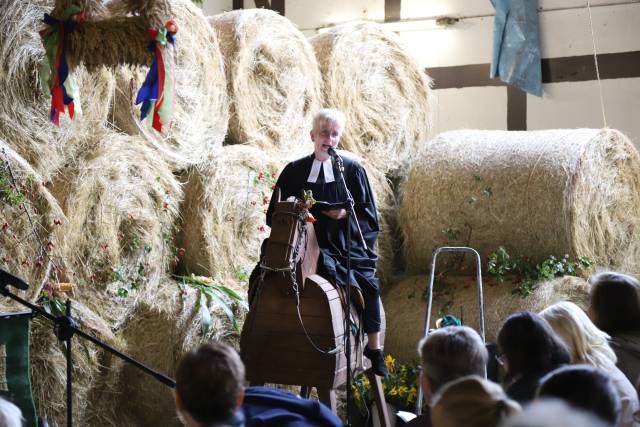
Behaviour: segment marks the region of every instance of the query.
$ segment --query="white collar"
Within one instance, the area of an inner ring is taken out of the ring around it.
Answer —
[[[314,158],[310,173],[307,182],[315,183],[317,181],[320,171],[320,167],[322,166],[324,174],[324,179],[325,183],[329,183],[335,181],[332,164],[332,159],[330,158],[322,162]]]

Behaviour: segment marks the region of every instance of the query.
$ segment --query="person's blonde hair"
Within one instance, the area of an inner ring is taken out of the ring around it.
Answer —
[[[345,113],[336,109],[324,108],[321,109],[314,115],[312,125],[312,130],[313,132],[317,131],[321,123],[323,123],[327,121],[339,124],[341,130],[344,131],[346,120]]]
[[[431,418],[433,427],[495,427],[504,419],[521,411],[520,404],[508,398],[504,391],[499,385],[478,376],[467,376],[451,382],[444,386],[438,394],[434,397],[431,414]]]
[[[556,334],[563,340],[570,350],[572,358],[572,363],[585,363],[607,371],[612,371],[616,367],[617,358],[609,343],[610,336],[596,327],[583,310],[574,303],[563,301],[555,304],[541,311],[540,315],[549,323]]]

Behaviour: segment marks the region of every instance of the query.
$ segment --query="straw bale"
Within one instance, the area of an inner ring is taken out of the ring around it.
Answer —
[[[573,129],[526,132],[486,131],[454,131],[441,134],[430,143],[422,158],[415,162],[405,184],[400,214],[406,243],[406,255],[409,272],[427,272],[434,248],[446,245],[468,245],[478,250],[484,259],[500,245],[505,245],[511,255],[524,256],[537,263],[550,256],[591,257],[598,265],[608,268],[624,267],[626,271],[637,274],[640,270],[640,260],[637,241],[640,234],[640,159],[635,148],[623,134],[614,130]],[[459,230],[459,236],[446,235],[446,229]]]
[[[173,280],[164,280],[154,295],[150,295],[138,304],[129,322],[125,325],[122,335],[130,345],[130,351],[132,356],[153,369],[175,378],[175,370],[182,355],[200,343],[210,340],[229,340],[230,326],[221,309],[211,305],[212,322],[208,332],[205,336],[200,335],[202,325],[198,310],[198,292],[187,285],[183,290]],[[172,390],[132,366],[125,366],[122,375],[122,392],[119,403],[120,410],[128,414],[136,421],[135,425],[140,427],[151,426],[180,426],[175,414]],[[240,285],[229,282],[224,283],[241,293],[245,292]]]
[[[512,313],[524,310],[537,312],[557,302],[565,300],[574,302],[584,308],[588,305],[589,284],[584,280],[570,275],[538,284],[537,290],[525,298],[511,292],[517,282],[514,278],[509,278],[503,283],[498,283],[492,278],[483,278],[484,316],[486,341],[495,342],[496,336],[503,321]],[[424,298],[424,293],[428,285],[428,276],[409,276],[384,292],[382,298],[387,317],[386,341],[385,350],[393,356],[405,361],[417,358],[417,344],[423,334],[427,302]],[[464,276],[449,276],[434,284],[434,291],[430,327],[435,327],[435,321],[444,314],[452,314],[462,319],[463,323],[479,331],[479,310],[477,284],[474,277]]]
[[[66,400],[64,399],[66,382],[66,362],[64,350],[55,337],[52,326],[47,320],[37,317],[32,324],[31,347],[31,374],[33,394],[36,401],[38,416],[47,416],[50,427],[61,427],[66,425]],[[73,374],[73,412],[74,424],[85,425],[84,419],[92,410],[93,402],[87,399],[91,390],[95,385],[102,367],[100,360],[105,351],[93,344],[79,337],[74,337],[72,342]],[[82,330],[116,348],[123,349],[125,344],[115,336],[100,316],[78,302],[72,301],[72,315],[78,322]]]
[[[64,268],[59,256],[59,223],[65,223],[65,217],[56,200],[42,184],[42,179],[34,169],[4,142],[0,139],[0,267],[23,279],[32,286],[28,290],[17,293],[23,298],[34,301],[38,296],[43,282],[50,278],[54,280]],[[0,309],[16,308],[16,305],[7,301],[0,301]],[[48,270],[50,260],[53,267]]]
[[[182,198],[182,190],[167,164],[139,137],[112,133],[101,136],[98,149],[91,153],[55,180],[56,189],[68,218],[62,229],[65,238],[61,245],[62,253],[74,275],[73,279],[78,285],[79,299],[114,323],[122,322],[140,292],[153,291],[174,258],[170,245],[172,241],[178,206]],[[116,296],[120,288],[139,291],[122,300]]]
[[[190,170],[186,177],[187,181],[184,187],[185,197],[184,202],[180,209],[182,219],[181,230],[177,239],[177,245],[185,250],[179,268],[185,272],[219,277],[251,270],[259,258],[261,240],[268,236],[265,223],[265,213],[278,172],[284,163],[255,147],[237,145],[222,147],[211,160],[198,168]]]
[[[115,128],[133,135],[141,135],[179,168],[196,163],[209,156],[214,149],[222,145],[227,129],[229,114],[223,62],[216,35],[199,8],[189,0],[148,2],[150,9],[143,9],[138,17],[124,16],[131,12],[134,5],[121,1],[111,2],[111,18],[104,20],[83,24],[81,31],[69,41],[77,57],[90,69],[104,65],[111,66],[115,73],[118,86],[110,122]],[[152,57],[146,49],[148,42],[146,28],[162,26],[168,19],[174,19],[178,26],[175,47],[176,56],[175,73],[175,102],[172,117],[172,125],[165,127],[161,133],[148,129],[146,124],[141,122],[139,108],[134,105],[138,89],[142,86]]]
[[[218,34],[226,66],[228,94],[231,100],[228,143],[253,145],[265,149],[277,149],[288,150],[308,140],[312,116],[320,107],[320,94],[321,80],[317,62],[310,44],[302,33],[287,19],[273,11],[265,9],[234,10],[210,17],[209,21]]]
[[[342,110],[347,116],[346,128],[341,140],[342,147],[368,159],[384,172],[394,172],[405,165],[425,143],[431,122],[431,98],[430,79],[402,45],[398,37],[393,33],[374,23],[359,22],[340,25],[310,39],[315,50],[323,79],[323,100],[325,106]]]
[[[106,120],[115,86],[115,79],[105,68],[98,68],[90,74],[82,65],[75,68],[74,73],[80,92],[80,105],[82,109],[82,115],[78,115],[71,121],[66,114],[61,116],[61,127],[57,128],[49,122],[50,96],[42,92],[39,82],[39,66],[45,59],[44,50],[37,32],[44,26],[41,21],[44,13],[50,11],[50,6],[41,6],[25,0],[14,0],[4,5],[0,11],[0,18],[5,34],[0,40],[0,61],[4,65],[0,75],[0,137],[28,161],[39,174],[47,179],[69,160],[87,148],[84,141],[95,129],[103,125]]]

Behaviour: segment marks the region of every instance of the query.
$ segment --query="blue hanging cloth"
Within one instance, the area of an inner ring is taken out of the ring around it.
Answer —
[[[503,81],[536,96],[543,96],[539,39],[539,26],[537,6],[537,0],[490,0],[496,11],[494,27],[493,54],[490,77],[494,78],[498,77]]]

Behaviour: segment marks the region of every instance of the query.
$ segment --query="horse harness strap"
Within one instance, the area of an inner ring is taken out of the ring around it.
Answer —
[[[306,222],[302,216],[296,213],[290,212],[282,212],[282,214],[286,214],[294,216],[298,221],[298,226],[301,236],[294,247],[294,252],[288,267],[270,267],[261,262],[260,267],[261,271],[260,276],[260,288],[264,280],[264,278],[267,272],[289,272],[292,285],[292,290],[295,296],[297,317],[307,339],[314,349],[321,353],[329,355],[339,353],[345,345],[341,344],[329,350],[323,350],[317,346],[306,330],[300,311],[300,291],[296,276],[296,267],[301,246],[303,241],[306,246],[307,239]],[[347,337],[350,331],[346,330],[345,335]]]

